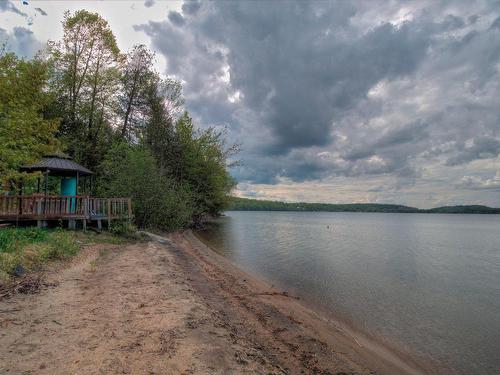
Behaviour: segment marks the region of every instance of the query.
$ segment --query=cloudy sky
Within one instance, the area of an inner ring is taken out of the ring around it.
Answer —
[[[29,57],[49,39],[61,37],[61,20],[64,11],[84,8],[98,12],[109,21],[122,50],[126,51],[136,43],[145,43],[156,52],[158,71],[183,81],[187,107],[200,126],[226,126],[231,140],[242,144],[241,166],[231,171],[239,183],[236,193],[241,196],[293,201],[402,203],[423,208],[447,204],[474,203],[500,206],[500,1],[424,1],[275,1],[201,2],[119,1],[95,2],[31,1],[26,5],[19,1],[0,0],[0,40],[6,40],[8,49]]]

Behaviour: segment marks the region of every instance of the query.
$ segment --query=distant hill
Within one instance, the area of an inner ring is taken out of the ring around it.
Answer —
[[[453,213],[470,214],[500,214],[500,208],[494,208],[486,206],[480,205],[460,205],[456,206],[446,206],[434,208],[426,210],[420,210],[428,213],[448,213],[455,214]]]
[[[446,206],[429,209],[420,209],[403,205],[387,204],[356,203],[350,204],[305,203],[303,202],[293,203],[289,203],[274,201],[251,199],[233,197],[231,203],[229,210],[238,211],[298,211],[321,212],[373,212],[396,213],[438,213],[461,214],[500,214],[500,208],[493,208],[485,206],[477,205]]]

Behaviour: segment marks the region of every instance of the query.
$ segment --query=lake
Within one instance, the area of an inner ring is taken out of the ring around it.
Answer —
[[[358,330],[387,343],[423,362],[437,361],[443,369],[465,374],[487,374],[500,373],[500,215],[389,214],[377,213],[254,212],[227,212],[226,216],[211,222],[201,236],[213,249],[229,258],[243,269],[263,278],[277,286],[293,293]]]

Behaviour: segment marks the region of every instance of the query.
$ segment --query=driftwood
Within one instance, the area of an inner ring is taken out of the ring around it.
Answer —
[[[34,276],[25,276],[13,282],[4,285],[0,285],[0,300],[6,298],[7,298],[19,293],[22,294],[35,294],[39,292],[43,287],[47,287],[56,286],[56,284],[44,281],[43,275],[38,275]]]

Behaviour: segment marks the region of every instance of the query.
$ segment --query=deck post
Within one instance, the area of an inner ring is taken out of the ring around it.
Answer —
[[[76,221],[75,219],[72,219],[68,220],[68,229],[74,230],[75,228],[76,230]]]
[[[89,199],[88,197],[84,197],[83,200],[83,210],[84,210],[83,214],[85,219],[86,219],[90,218],[90,211],[89,206],[90,208]]]
[[[37,220],[37,227],[40,228],[46,228],[48,226],[48,222],[45,220]]]
[[[111,199],[108,198],[107,201],[107,205],[108,207],[107,206],[108,216],[108,231],[111,227]]]
[[[127,199],[128,213],[128,222],[129,226],[131,225],[132,215],[131,198],[129,198]]]
[[[42,199],[37,199],[36,202],[36,214],[37,216],[41,216],[43,212],[42,211]]]

